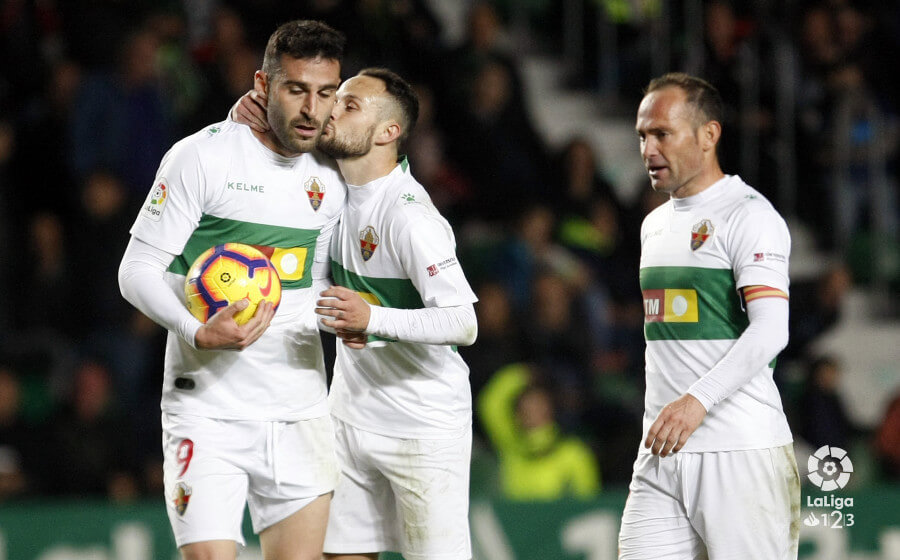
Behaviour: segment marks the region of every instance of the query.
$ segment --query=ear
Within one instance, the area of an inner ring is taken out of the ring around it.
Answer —
[[[402,133],[401,125],[395,120],[388,120],[381,124],[381,132],[376,136],[375,141],[376,144],[386,145],[396,141]]]
[[[705,151],[714,150],[721,136],[722,126],[718,121],[712,120],[703,125],[701,128],[700,142],[702,147]]]
[[[267,76],[262,70],[257,70],[254,75],[254,89],[259,92],[263,93],[264,95],[268,96],[268,85],[269,87]]]

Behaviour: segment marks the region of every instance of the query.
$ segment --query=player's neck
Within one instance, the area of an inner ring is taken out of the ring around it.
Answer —
[[[708,168],[671,194],[673,198],[686,198],[701,193],[720,180],[725,176],[719,165],[717,164]]]
[[[362,186],[391,173],[397,164],[397,156],[396,151],[377,146],[373,146],[369,153],[363,156],[337,160],[338,165],[345,180],[348,184]]]
[[[277,138],[271,129],[264,133],[262,133],[250,128],[251,132],[258,141],[271,151],[281,156],[289,158],[299,156],[302,152],[293,152],[283,145]]]

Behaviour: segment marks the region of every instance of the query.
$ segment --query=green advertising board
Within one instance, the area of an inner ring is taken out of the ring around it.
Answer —
[[[94,502],[0,503],[0,560],[174,560],[179,558],[172,538],[163,504],[157,501],[125,506]],[[613,490],[592,501],[569,501],[523,504],[500,501],[474,500],[471,509],[473,545],[477,560],[614,560],[620,516],[626,495],[623,490]],[[857,491],[832,493],[804,490],[803,498],[800,557],[809,560],[900,560],[900,487],[890,486]],[[261,559],[257,540],[250,530],[249,522],[244,526],[248,544],[239,557],[243,560]],[[399,560],[401,556],[390,554],[384,560]]]

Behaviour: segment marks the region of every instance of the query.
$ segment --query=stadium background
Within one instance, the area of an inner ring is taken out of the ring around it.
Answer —
[[[793,234],[791,344],[779,358],[776,376],[796,438],[801,476],[809,454],[823,444],[847,449],[855,467],[848,486],[834,495],[853,498],[854,527],[801,527],[802,558],[900,559],[900,305],[900,250],[897,237],[898,92],[894,72],[900,27],[900,6],[889,1],[704,2],[700,0],[511,0],[477,3],[461,0],[370,0],[242,1],[0,0],[0,294],[0,560],[173,558],[175,553],[163,508],[159,464],[159,383],[164,333],[129,307],[117,293],[116,270],[131,224],[164,151],[178,138],[224,118],[230,105],[249,88],[267,36],[279,22],[300,17],[323,19],[349,35],[345,77],[368,65],[388,65],[417,84],[424,111],[409,147],[412,169],[456,229],[461,259],[479,296],[480,341],[466,350],[475,397],[502,366],[528,362],[552,391],[558,425],[590,446],[601,467],[604,488],[596,497],[531,503],[507,500],[499,489],[495,454],[476,417],[472,521],[478,559],[613,559],[618,518],[639,436],[642,401],[641,302],[636,280],[639,220],[659,201],[648,189],[632,127],[642,85],[665,70],[687,70],[708,78],[722,90],[729,109],[721,155],[726,172],[736,172],[769,197],[788,221]],[[804,483],[803,515],[837,511],[806,504],[825,494]]]

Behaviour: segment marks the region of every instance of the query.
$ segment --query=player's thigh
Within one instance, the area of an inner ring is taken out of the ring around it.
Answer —
[[[315,515],[319,516],[318,522],[324,527],[328,516],[327,500],[324,507],[316,507],[307,510],[320,496],[331,494],[337,483],[339,472],[334,443],[334,433],[330,415],[322,417],[292,422],[261,422],[260,447],[255,455],[246,459],[249,479],[248,505],[254,531],[260,533],[299,512],[308,510],[302,515],[312,522]],[[320,548],[324,533],[315,543]]]
[[[678,454],[664,458],[649,454],[640,454],[635,462],[633,476],[629,488],[629,493],[623,513],[619,537],[619,560],[701,560],[706,558],[706,550],[700,537],[691,525],[681,499],[681,491],[678,484]]]
[[[330,493],[318,497],[298,511],[262,531],[259,535],[263,557],[267,560],[320,560],[322,556],[322,546],[325,534],[331,495]]]
[[[469,474],[471,455],[471,432],[452,439],[430,440],[398,439],[394,452],[383,457],[379,467],[391,483],[399,515],[401,551],[407,560],[468,560],[471,556],[470,530],[468,521],[469,501]]]
[[[335,418],[335,431],[336,449],[341,472],[331,505],[324,549],[328,558],[349,554],[366,554],[399,549],[400,545],[397,535],[397,513],[390,481],[370,462],[373,445],[368,439],[374,439],[377,444],[382,445],[385,438],[361,431]]]
[[[244,544],[241,527],[248,486],[246,473],[231,460],[231,451],[235,438],[243,437],[240,427],[227,422],[198,417],[163,414],[163,427],[164,483],[167,511],[177,545],[181,547],[187,544],[209,541],[231,541]]]
[[[696,507],[691,509],[692,522],[706,543],[711,560],[792,560],[797,558],[799,533],[800,483],[792,445],[782,447],[756,450],[693,454],[702,462],[697,469],[693,469]]]

